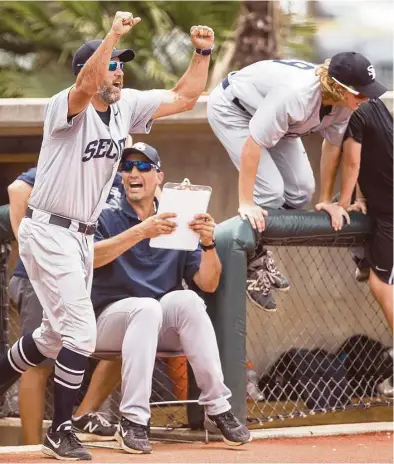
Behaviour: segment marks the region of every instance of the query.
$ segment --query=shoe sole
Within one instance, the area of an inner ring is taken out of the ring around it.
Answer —
[[[76,432],[77,438],[81,441],[96,441],[98,442],[113,441],[116,431],[114,434],[110,435],[100,435],[93,433],[89,433],[85,431],[81,431],[75,428],[74,427],[75,434]]]
[[[259,309],[263,310],[270,313],[274,313],[277,312],[277,308],[272,309],[268,309],[261,305],[255,302],[250,296],[246,291],[246,293],[247,297],[252,304],[254,306]]]
[[[224,442],[228,445],[233,447],[240,446],[244,445],[251,442],[252,440],[252,436],[250,436],[248,440],[243,442],[233,442],[227,439],[222,433],[218,427],[208,419],[205,419],[204,423],[204,427],[207,431],[212,433],[221,435],[223,439]]]
[[[126,445],[125,444],[123,439],[119,433],[120,432],[116,432],[115,434],[115,438],[117,442],[118,442],[122,449],[131,454],[151,454],[151,451],[135,450],[137,449],[130,448]]]
[[[287,293],[290,289],[291,287],[280,288],[273,286],[271,286],[271,289],[284,293]]]
[[[56,458],[57,460],[68,461],[90,460],[92,460],[92,456],[89,457],[91,458],[80,458],[66,457],[58,455],[54,450],[43,445],[41,449],[42,453],[48,456]]]

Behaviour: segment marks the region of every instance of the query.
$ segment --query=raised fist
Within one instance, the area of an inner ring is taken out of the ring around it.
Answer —
[[[199,26],[192,26],[191,31],[190,29],[191,40],[194,46],[199,49],[208,49],[213,47],[214,41],[214,30],[207,26],[197,25]]]
[[[128,12],[124,12],[118,11],[115,15],[112,25],[111,30],[113,32],[120,37],[124,36],[127,33],[137,24],[142,20],[138,17],[134,18],[133,17],[132,13]]]

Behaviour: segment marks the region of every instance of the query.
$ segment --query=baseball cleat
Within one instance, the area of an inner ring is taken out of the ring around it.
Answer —
[[[370,267],[366,258],[361,258],[359,257],[354,254],[352,254],[352,258],[356,265],[355,276],[355,277],[358,282],[364,282],[368,281],[370,274]]]
[[[288,279],[279,271],[273,258],[273,253],[268,250],[264,250],[264,253],[249,263],[248,270],[252,271],[262,269],[266,271],[271,284],[271,287],[277,290],[284,292],[288,291],[290,288],[290,284]]]
[[[267,271],[261,268],[250,269],[249,267],[248,274],[246,294],[248,298],[252,303],[260,309],[270,312],[275,312],[277,308],[276,303],[273,297],[271,290],[271,282],[267,274]]]
[[[82,444],[76,436],[72,429],[53,432],[49,427],[44,442],[41,449],[44,454],[55,458],[59,460],[69,461],[86,460],[92,460],[92,455],[84,448]]]
[[[117,429],[117,425],[111,423],[100,413],[96,412],[92,412],[81,416],[77,418],[72,418],[72,423],[74,430],[78,433],[86,433],[93,434],[105,437],[113,437]]]
[[[129,453],[136,454],[147,454],[151,453],[152,449],[150,442],[148,438],[148,426],[141,425],[133,422],[123,417],[122,416],[118,429],[115,434],[115,437],[122,449]]]
[[[355,276],[355,277],[358,282],[364,282],[368,281],[370,274],[370,268],[364,268],[356,267]]]
[[[247,427],[238,420],[230,410],[224,413],[216,415],[205,415],[204,427],[210,432],[215,433],[220,433],[223,437],[224,442],[230,446],[239,446],[252,441],[252,438],[250,432]]]
[[[390,377],[384,380],[376,386],[376,389],[379,394],[387,398],[387,399],[394,400],[394,391],[393,380],[393,376]]]

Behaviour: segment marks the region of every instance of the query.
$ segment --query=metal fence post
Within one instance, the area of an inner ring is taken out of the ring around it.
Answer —
[[[0,245],[0,357],[3,357],[6,353],[8,349],[8,332],[9,310],[8,285],[8,259],[10,251],[10,244],[7,242],[1,242]]]

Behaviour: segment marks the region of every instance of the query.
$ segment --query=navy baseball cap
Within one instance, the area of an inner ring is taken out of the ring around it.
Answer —
[[[134,144],[129,148],[125,148],[122,155],[122,159],[125,160],[127,156],[136,153],[144,155],[146,157],[154,164],[160,169],[161,167],[161,161],[158,153],[156,149],[149,145],[142,142],[138,142]]]
[[[99,47],[103,41],[100,39],[94,39],[96,40],[91,40],[82,45],[76,52],[73,57],[72,64],[72,70],[75,75],[77,75],[81,68],[77,65],[85,64],[88,60]],[[114,48],[110,58],[114,58],[118,57],[122,62],[128,62],[133,60],[135,56],[135,52],[131,49],[118,49]]]
[[[328,72],[329,76],[336,82],[344,87],[352,93],[361,93],[370,98],[377,98],[384,94],[387,90],[386,87],[375,79],[376,75],[376,71],[371,63],[366,57],[359,53],[353,52],[344,52],[336,54],[332,57],[329,65]]]

